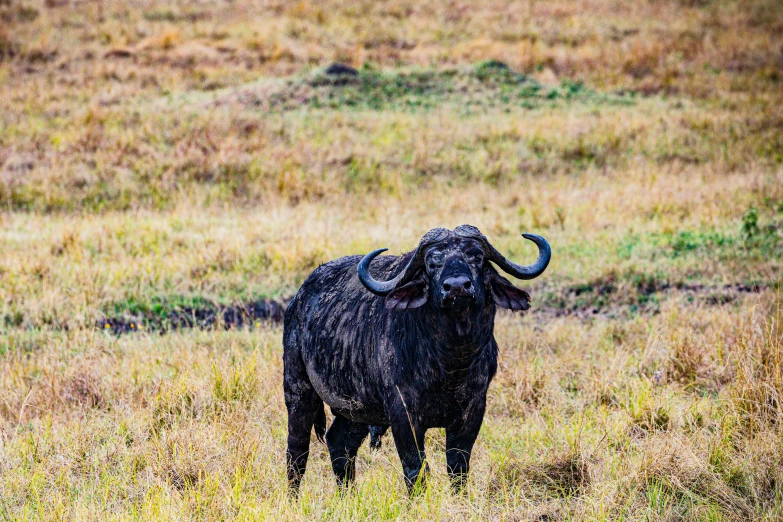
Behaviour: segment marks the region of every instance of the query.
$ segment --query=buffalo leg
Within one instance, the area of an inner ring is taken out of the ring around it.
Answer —
[[[310,397],[310,400],[304,400],[288,405],[288,445],[286,454],[287,474],[288,483],[291,493],[297,494],[302,477],[305,473],[309,452],[311,430],[318,413],[317,407],[323,408],[321,401]]]
[[[370,437],[371,435],[370,448],[376,450],[380,449],[382,442],[382,438],[388,429],[388,426],[371,425],[369,427]]]
[[[479,432],[483,418],[484,410],[484,403],[476,411],[472,412],[468,419],[446,429],[446,451],[447,471],[451,480],[452,489],[456,492],[460,491],[466,486],[472,449]]]
[[[326,434],[326,441],[330,454],[333,470],[336,476],[337,482],[341,486],[347,486],[355,479],[355,459],[359,448],[369,432],[368,425],[353,422],[338,414]]]
[[[295,349],[287,346],[284,352],[284,390],[285,402],[288,412],[288,441],[286,455],[287,475],[289,490],[292,494],[296,495],[306,468],[309,452],[311,430],[318,419],[321,433],[323,429],[323,403],[314,390],[310,382],[301,359]]]
[[[393,437],[403,469],[406,485],[410,494],[414,493],[417,487],[424,487],[428,470],[424,448],[425,429],[412,423],[407,415],[403,412],[401,419],[392,419],[391,427]]]

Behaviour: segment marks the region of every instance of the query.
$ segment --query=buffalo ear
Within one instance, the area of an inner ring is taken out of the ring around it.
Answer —
[[[402,310],[416,308],[421,306],[428,300],[428,286],[426,281],[420,280],[416,280],[394,290],[387,295],[385,299],[385,306],[387,309]]]
[[[504,277],[495,274],[490,278],[491,293],[494,301],[497,306],[515,311],[522,310],[526,310],[530,308],[530,297],[528,293],[522,290],[517,288]]]

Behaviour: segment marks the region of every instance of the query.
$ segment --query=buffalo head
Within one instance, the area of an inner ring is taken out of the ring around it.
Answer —
[[[532,234],[522,234],[525,238],[535,243],[539,250],[538,260],[530,266],[518,265],[508,260],[490,244],[486,237],[475,227],[463,224],[452,231],[442,228],[433,229],[423,236],[417,248],[410,256],[406,266],[397,276],[388,281],[377,281],[369,274],[369,267],[372,260],[387,249],[378,249],[366,255],[358,265],[358,275],[363,285],[372,293],[385,297],[386,307],[390,309],[407,309],[420,307],[427,302],[449,314],[462,315],[471,309],[483,306],[489,297],[500,307],[515,310],[525,310],[529,308],[529,297],[527,293],[515,287],[495,270],[490,262],[509,274],[519,279],[533,279],[544,272],[551,258],[551,248],[543,237]]]

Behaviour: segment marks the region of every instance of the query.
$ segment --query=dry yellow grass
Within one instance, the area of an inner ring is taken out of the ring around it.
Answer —
[[[505,315],[499,321],[502,367],[490,393],[488,417],[475,453],[476,465],[466,497],[450,495],[442,459],[443,433],[429,433],[434,472],[433,483],[423,497],[408,501],[389,439],[379,453],[361,452],[356,490],[341,496],[334,485],[325,448],[316,444],[300,501],[287,500],[282,462],[285,437],[285,414],[280,391],[280,329],[237,332],[192,332],[162,336],[142,334],[117,338],[92,331],[61,333],[12,332],[2,361],[2,510],[8,516],[26,518],[217,518],[310,519],[314,518],[483,519],[496,516],[525,519],[546,513],[553,518],[713,518],[742,520],[766,515],[770,520],[780,518],[781,447],[779,421],[781,400],[780,315],[774,300],[754,298],[738,307],[697,309],[672,302],[658,316],[587,323],[571,317],[542,324]],[[677,378],[678,344],[693,342],[702,359],[692,379]],[[666,421],[645,422],[649,410]]]
[[[783,338],[780,291],[783,266],[783,16],[775,0],[702,1],[452,2],[208,2],[191,3],[0,0],[0,519],[73,519],[732,520],[783,519]],[[411,248],[430,227],[476,224],[501,251],[522,262],[535,254],[518,233],[539,232],[551,241],[555,255],[546,275],[530,287],[534,309],[528,316],[499,315],[500,370],[493,384],[466,496],[452,496],[446,483],[442,432],[428,433],[434,479],[422,497],[408,499],[391,439],[378,454],[361,448],[356,489],[342,495],[335,488],[325,447],[316,444],[299,501],[286,497],[283,464],[286,418],[282,399],[281,326],[266,323],[238,330],[155,330],[181,303],[287,299],[312,269],[326,260],[385,246],[396,252]],[[347,88],[325,81],[319,70],[336,59],[360,68],[359,83]],[[99,317],[133,320],[135,332],[119,336],[95,327]],[[485,60],[502,60],[525,81]]]

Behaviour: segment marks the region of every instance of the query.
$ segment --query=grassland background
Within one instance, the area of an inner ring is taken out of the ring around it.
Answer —
[[[780,519],[783,515],[783,367],[780,295],[783,243],[783,12],[774,0],[298,2],[158,2],[0,0],[0,519],[107,519],[700,520]],[[290,297],[310,271],[324,261],[385,246],[397,253],[411,248],[429,228],[473,223],[514,260],[525,263],[536,253],[519,238],[519,232],[541,233],[554,245],[553,261],[544,277],[529,284],[534,310],[525,317],[501,313],[496,324],[501,357],[466,496],[453,496],[446,486],[442,431],[427,435],[434,480],[422,497],[408,500],[391,439],[376,453],[360,450],[356,489],[342,495],[335,489],[325,448],[315,442],[300,500],[290,501],[285,492],[283,459],[285,432],[279,324],[158,332],[168,315],[195,303],[221,305]],[[333,60],[357,67],[359,74],[346,80],[323,74]],[[119,318],[141,331],[120,335],[102,328],[105,318]]]

